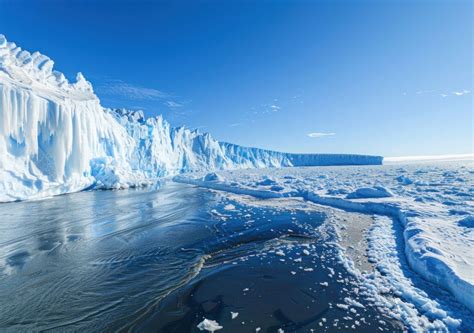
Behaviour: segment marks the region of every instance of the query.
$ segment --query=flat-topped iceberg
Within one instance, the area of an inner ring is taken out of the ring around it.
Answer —
[[[54,70],[52,60],[37,52],[31,53],[6,40],[4,36],[0,36],[0,202],[38,198],[83,190],[89,188],[125,188],[153,183],[160,177],[195,171],[209,171],[227,169],[275,167],[293,166],[382,164],[381,156],[324,154],[291,154],[241,146],[217,141],[209,134],[205,134],[182,127],[174,128],[160,116],[146,119],[141,111],[113,110],[103,108],[90,83],[79,72],[75,82],[69,82],[63,74]]]

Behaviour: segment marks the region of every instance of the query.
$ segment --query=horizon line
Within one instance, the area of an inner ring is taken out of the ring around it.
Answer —
[[[384,162],[398,162],[421,161],[451,161],[474,160],[474,152],[470,153],[458,154],[451,154],[429,155],[420,155],[402,156],[384,157]]]

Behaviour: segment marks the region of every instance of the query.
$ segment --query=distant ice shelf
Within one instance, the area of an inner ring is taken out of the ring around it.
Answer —
[[[250,168],[329,165],[352,165],[381,164],[383,158],[379,156],[337,154],[291,154],[241,146],[217,141],[209,134],[181,127],[174,128],[160,116],[146,119],[141,111],[114,110],[103,108],[90,83],[79,72],[74,83],[69,82],[63,74],[53,69],[54,61],[38,52],[28,53],[0,34],[0,202],[40,198],[92,188],[112,189],[142,186],[156,182],[161,177],[187,172]]]

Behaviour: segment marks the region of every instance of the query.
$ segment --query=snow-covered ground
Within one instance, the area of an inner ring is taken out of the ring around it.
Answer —
[[[345,210],[377,215],[385,218],[372,227],[369,238],[372,245],[371,254],[385,274],[390,276],[391,287],[411,301],[416,311],[432,313],[431,320],[438,320],[442,328],[455,329],[458,324],[445,310],[440,310],[437,303],[415,288],[401,273],[404,262],[424,279],[450,292],[460,304],[474,313],[474,163],[470,161],[448,163],[372,166],[295,168],[230,171],[208,174],[201,173],[175,176],[176,181],[239,194],[245,194],[261,198],[301,197],[312,202]],[[400,227],[402,238],[395,243],[388,220]],[[402,260],[396,257],[396,246],[402,246]]]

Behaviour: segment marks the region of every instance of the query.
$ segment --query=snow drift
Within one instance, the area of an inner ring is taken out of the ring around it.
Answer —
[[[88,188],[125,188],[153,183],[160,177],[193,171],[247,168],[279,167],[292,166],[382,164],[382,157],[362,155],[312,154],[291,154],[240,146],[217,141],[209,134],[204,134],[181,127],[174,128],[160,117],[145,119],[142,112],[104,109],[89,83],[79,72],[74,83],[69,82],[62,73],[53,70],[53,60],[37,52],[29,53],[0,36],[0,202],[37,198],[78,191]]]

